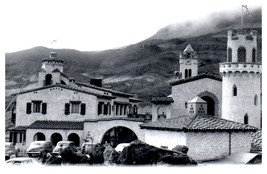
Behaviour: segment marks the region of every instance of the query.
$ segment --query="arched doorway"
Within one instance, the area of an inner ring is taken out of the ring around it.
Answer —
[[[118,144],[123,143],[129,143],[137,139],[139,139],[138,138],[134,132],[130,129],[125,127],[119,126],[118,127],[114,127],[108,130],[104,135],[102,139],[101,144],[109,143],[114,149]]]
[[[68,140],[69,141],[73,141],[75,145],[75,146],[79,147],[80,145],[80,139],[79,135],[78,135],[75,133],[71,133],[70,135],[69,133]]]
[[[209,115],[213,115],[214,117],[215,113],[215,104],[214,100],[210,97],[206,96],[202,97],[201,98],[207,102],[207,114]]]
[[[57,133],[55,133],[51,135],[51,141],[54,146],[56,146],[56,144],[60,141],[62,141],[62,137],[61,134]]]
[[[215,116],[219,116],[219,101],[217,97],[212,93],[207,91],[201,93],[199,95],[197,95],[207,102],[207,114],[210,115]]]
[[[52,75],[51,74],[47,74],[45,77],[45,86],[53,84],[52,83]]]
[[[43,133],[39,132],[35,134],[33,138],[33,141],[42,141],[46,140],[45,135]]]

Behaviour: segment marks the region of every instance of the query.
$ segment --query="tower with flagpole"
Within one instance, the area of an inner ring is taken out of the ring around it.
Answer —
[[[243,5],[242,4],[241,24],[241,30],[228,30],[227,53],[227,62],[221,63],[220,66],[220,72],[222,76],[222,118],[242,123],[247,124],[260,128],[262,119],[261,118],[261,98],[262,94],[261,89],[262,67],[261,63],[257,60],[257,31],[250,29],[243,29],[243,11],[244,7],[247,11],[247,14],[250,15],[247,6]]]

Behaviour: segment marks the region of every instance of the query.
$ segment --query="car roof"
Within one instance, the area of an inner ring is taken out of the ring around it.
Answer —
[[[6,162],[13,161],[24,161],[31,160],[35,160],[35,159],[28,157],[19,157],[15,158],[12,158],[6,161]]]
[[[75,143],[72,141],[60,141],[57,143]]]

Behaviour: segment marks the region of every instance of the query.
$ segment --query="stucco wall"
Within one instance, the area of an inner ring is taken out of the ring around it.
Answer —
[[[110,129],[114,127],[120,126],[125,127],[130,129],[135,133],[139,140],[144,141],[145,139],[144,130],[141,130],[139,126],[139,125],[143,123],[143,122],[130,121],[122,120],[111,120],[107,121],[89,122],[84,122],[84,132],[87,133],[88,131],[93,135],[94,141],[94,142],[99,143],[101,143],[101,141],[105,133]]]
[[[199,132],[200,133],[194,132],[188,132],[186,135],[186,144],[189,148],[188,155],[194,159],[195,160],[207,160],[211,159],[220,158],[229,155],[229,133],[225,132],[214,132],[216,133],[206,132],[203,133]]]
[[[41,129],[27,129],[26,132],[26,147],[27,145],[27,148],[34,139],[34,135],[39,132],[43,133],[45,136],[46,140],[51,141],[51,135],[55,133],[57,133],[61,134],[62,138],[62,140],[68,140],[68,136],[72,133],[76,133],[80,138],[80,147],[83,142],[83,140],[84,134],[83,136],[84,131],[82,130],[57,130]]]
[[[221,107],[222,99],[222,82],[220,81],[215,80],[207,78],[203,78],[205,79],[196,80],[191,82],[180,84],[173,86],[172,87],[172,97],[174,101],[174,103],[172,103],[172,116],[178,116],[187,114],[187,108],[185,108],[185,102],[187,102],[191,100],[197,96],[199,94],[206,91],[211,93],[215,95],[217,98],[219,103],[216,104],[218,109],[218,112],[215,111],[215,115],[221,117],[221,113],[222,111]]]
[[[86,119],[92,118],[96,118],[97,114],[97,97],[95,96],[73,91],[71,90],[56,87],[54,88],[45,89],[35,92],[31,92],[19,95],[17,98],[16,119],[16,126],[22,125],[27,126],[37,120],[49,120],[82,121]],[[65,109],[65,104],[72,100],[78,100],[86,104],[86,115],[83,116],[79,114],[73,114],[65,115],[64,111]],[[36,113],[26,114],[26,103],[34,100],[41,100],[47,104],[47,113],[48,114],[44,115],[40,113]]]
[[[171,150],[173,148],[177,145],[186,145],[186,137],[184,132],[163,131],[157,130],[148,130],[144,129],[143,131],[145,132],[145,141],[146,143],[157,147],[166,146]]]
[[[231,151],[232,155],[234,153],[244,152],[242,153],[246,152],[250,152],[251,146],[251,132],[232,132],[231,135]]]
[[[260,85],[261,87],[260,81],[261,77],[259,74],[243,73],[228,73],[223,76],[223,88],[222,97],[223,95],[222,108],[223,112],[222,116],[223,118],[242,123],[244,123],[244,117],[247,112],[249,119],[247,124],[260,128],[261,118],[260,92]],[[233,88],[234,84],[237,88],[237,96],[233,96]],[[256,94],[258,99],[257,105],[254,105],[254,98]]]

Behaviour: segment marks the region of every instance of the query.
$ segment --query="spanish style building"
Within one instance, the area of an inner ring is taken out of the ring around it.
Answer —
[[[34,89],[22,91],[16,97],[16,109],[15,122],[15,128],[10,129],[10,141],[18,144],[24,142],[28,145],[33,141],[38,140],[50,140],[54,145],[61,140],[73,140],[78,147],[86,140],[87,134],[93,135],[96,142],[109,143],[117,144],[121,141],[128,141],[139,138],[143,140],[143,135],[136,129],[139,129],[138,124],[143,123],[146,118],[136,118],[138,115],[138,105],[140,100],[135,98],[133,94],[125,93],[102,87],[102,79],[91,79],[89,83],[76,82],[74,78],[71,78],[64,74],[63,69],[64,61],[57,57],[56,53],[52,52],[49,58],[42,59],[42,67],[39,73],[38,80],[38,87]],[[130,135],[125,137],[125,132]],[[132,130],[136,130],[137,136]],[[100,132],[101,124],[103,128]]]

